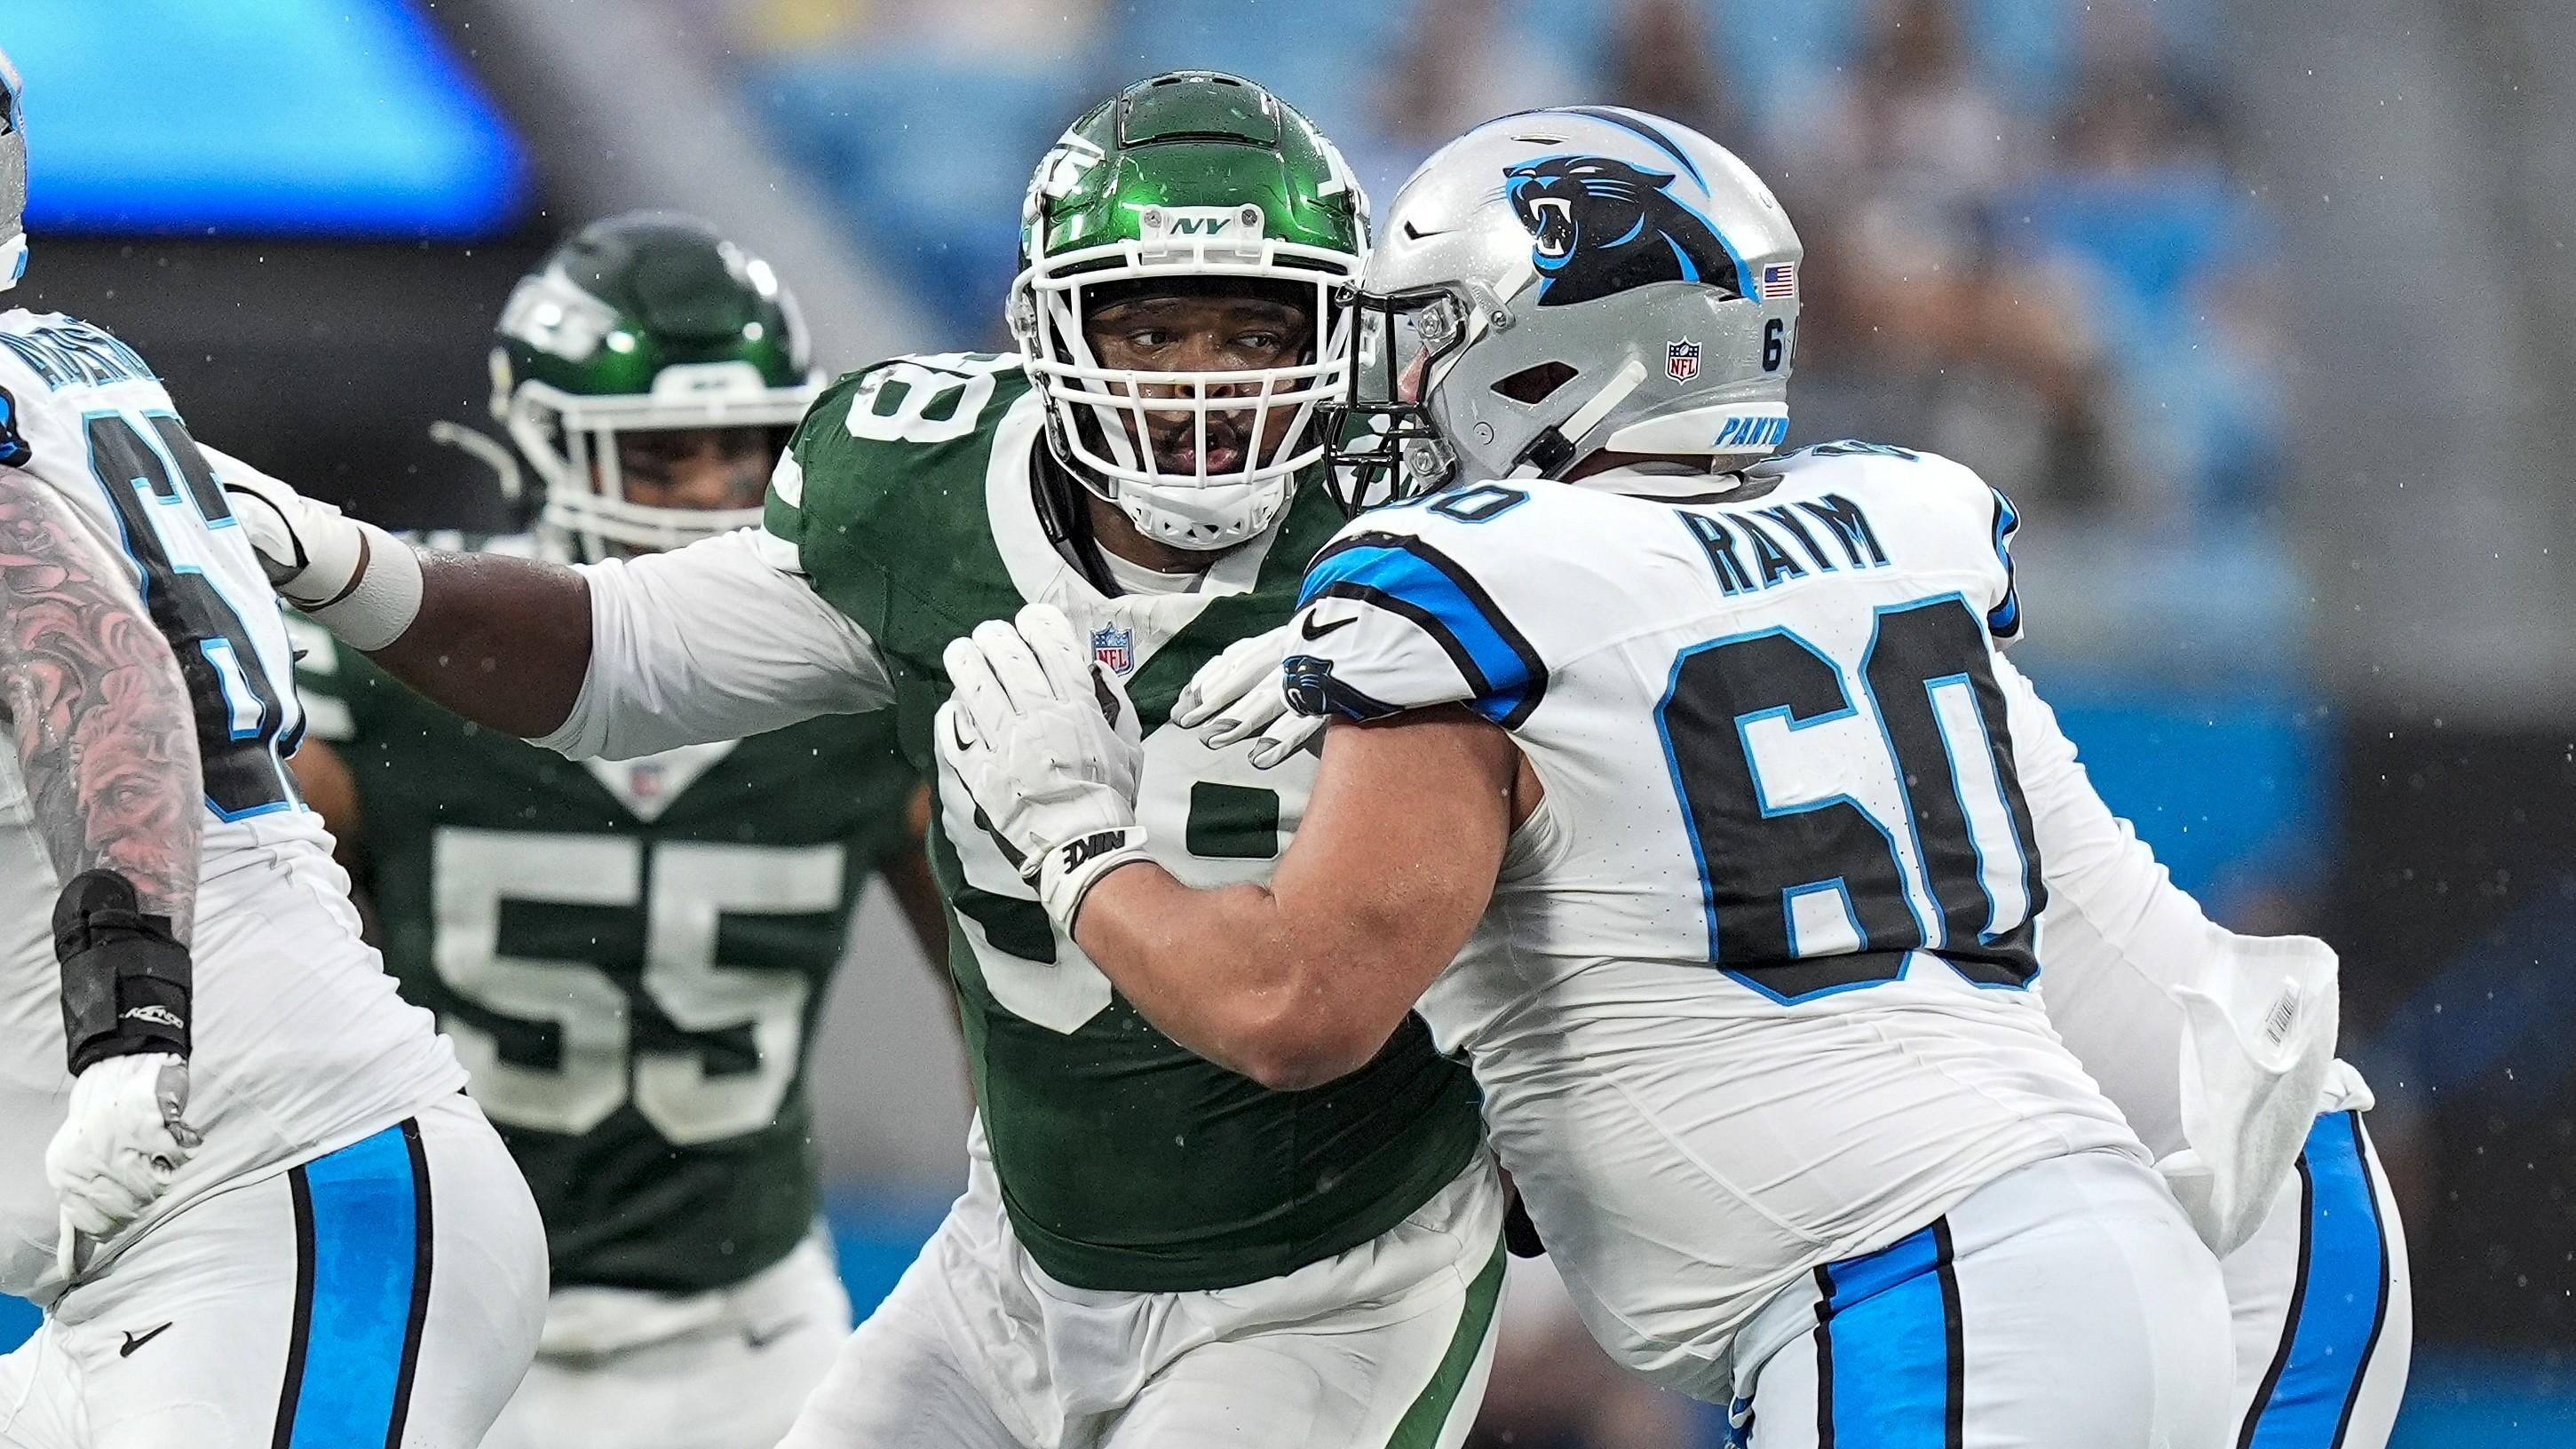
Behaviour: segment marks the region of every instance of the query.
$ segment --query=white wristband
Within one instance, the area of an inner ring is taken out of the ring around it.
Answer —
[[[370,653],[394,642],[412,625],[420,609],[424,588],[421,562],[415,549],[377,525],[355,521],[361,537],[361,559],[346,585],[333,597],[302,606],[304,612],[350,646]]]
[[[1035,883],[1041,903],[1069,938],[1073,933],[1076,917],[1085,895],[1100,878],[1120,865],[1152,858],[1144,848],[1147,832],[1137,824],[1097,831],[1048,852],[1040,864]]]

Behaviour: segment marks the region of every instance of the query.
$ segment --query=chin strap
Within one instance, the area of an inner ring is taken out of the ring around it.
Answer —
[[[525,488],[518,457],[511,447],[476,429],[441,419],[429,424],[428,435],[434,443],[457,449],[492,469],[496,475],[499,488],[504,499],[515,503],[524,496]]]
[[[1088,508],[1083,499],[1088,491],[1072,477],[1050,447],[1034,448],[1030,484],[1034,506],[1043,530],[1054,548],[1104,597],[1117,597],[1122,591],[1109,573],[1093,535]]]
[[[1524,449],[1508,477],[1512,478],[1553,478],[1579,458],[1577,443],[1644,382],[1647,373],[1643,362],[1631,356],[1584,405],[1559,424],[1541,430]]]

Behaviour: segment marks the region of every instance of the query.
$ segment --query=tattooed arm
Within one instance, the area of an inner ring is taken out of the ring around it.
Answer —
[[[186,1120],[192,969],[187,949],[195,908],[202,786],[192,710],[175,658],[106,554],[68,504],[24,472],[0,467],[0,698],[16,740],[35,829],[66,885],[51,920],[61,974],[67,1064],[73,1080],[63,1119],[46,1148],[45,1171],[60,1206],[57,1269],[68,1283],[85,1271],[85,1244],[105,1241],[147,1210],[202,1141]]]
[[[191,937],[198,867],[201,781],[191,706],[173,653],[74,510],[33,477],[0,468],[0,699],[12,727],[38,833],[60,875],[66,882],[93,868],[110,871],[132,883],[142,913],[167,917],[179,941]]]

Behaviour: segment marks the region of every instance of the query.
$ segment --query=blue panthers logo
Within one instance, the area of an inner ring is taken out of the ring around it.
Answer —
[[[1696,281],[1718,286],[1732,296],[1744,295],[1734,259],[1712,223],[1666,193],[1675,176],[1601,156],[1563,155],[1523,163],[1506,169],[1503,195],[1533,239],[1533,261],[1543,278],[1538,300],[1542,306],[1584,302],[1660,281]]]
[[[0,388],[0,466],[24,468],[32,461],[32,449],[20,432],[18,407],[13,396],[4,388]]]

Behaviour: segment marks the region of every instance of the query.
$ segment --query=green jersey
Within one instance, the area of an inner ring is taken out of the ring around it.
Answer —
[[[365,889],[376,911],[386,960],[408,998],[435,1011],[472,1075],[472,1090],[526,1175],[548,1230],[554,1283],[688,1293],[728,1286],[776,1262],[811,1231],[820,1207],[806,1087],[807,1045],[861,888],[883,858],[905,845],[905,807],[916,777],[894,749],[884,716],[824,717],[743,741],[693,746],[630,762],[575,761],[456,719],[307,624],[297,631],[310,732],[339,750],[357,785]]]
[[[1198,1057],[1148,1025],[1048,917],[974,816],[974,805],[954,779],[942,779],[931,861],[953,909],[952,962],[982,1122],[1013,1225],[1033,1259],[1057,1280],[1090,1290],[1171,1291],[1226,1287],[1282,1274],[1370,1240],[1398,1223],[1470,1164],[1480,1140],[1477,1093],[1464,1066],[1439,1056],[1415,1017],[1363,1071],[1311,1091],[1278,1093]],[[948,642],[1039,599],[1062,606],[1128,687],[1147,737],[1139,812],[1156,859],[1193,886],[1266,880],[1306,804],[1313,758],[1256,772],[1240,748],[1215,752],[1166,721],[1180,687],[1224,646],[1288,621],[1304,564],[1341,522],[1320,488],[1305,487],[1275,530],[1218,559],[1192,593],[1104,596],[1052,544],[1039,518],[1031,476],[1043,415],[1015,357],[948,354],[895,360],[845,378],[824,393],[797,432],[769,499],[768,529],[792,546],[813,588],[867,632],[891,681],[902,743],[915,767],[932,774],[931,717],[949,693],[940,658]]]

